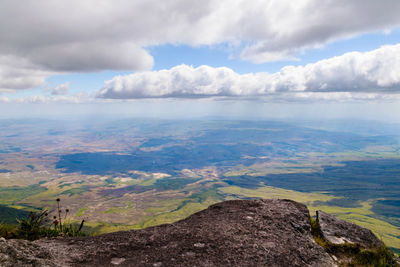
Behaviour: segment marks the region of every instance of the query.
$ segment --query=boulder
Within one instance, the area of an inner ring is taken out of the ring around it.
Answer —
[[[317,211],[316,213],[319,224],[324,238],[328,241],[334,244],[342,244],[346,242],[351,243],[356,243],[365,248],[376,248],[382,246],[383,242],[376,237],[371,231],[365,228],[359,226],[353,223],[349,222],[339,219],[334,216],[329,214],[322,211]]]

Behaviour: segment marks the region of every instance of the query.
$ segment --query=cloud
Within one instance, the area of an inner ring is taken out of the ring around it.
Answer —
[[[365,53],[353,52],[303,66],[286,66],[276,73],[261,73],[239,74],[226,67],[216,68],[208,66],[201,66],[197,68],[185,65],[180,65],[167,70],[143,72],[122,76],[118,76],[106,82],[104,86],[98,93],[98,98],[121,99],[152,98],[191,98],[224,96],[229,97],[253,97],[264,96],[269,97],[297,95],[301,98],[324,94],[328,97],[337,95],[346,96],[342,93],[363,93],[372,96],[384,93],[400,93],[400,44],[389,46],[384,46],[378,49]]]
[[[93,103],[97,101],[97,100],[85,93],[81,92],[73,95],[47,95],[49,96],[41,95],[36,95],[20,98],[15,98],[11,99],[6,97],[0,98],[0,102],[7,103],[11,103],[42,104],[59,103],[80,104],[84,103],[86,104]]]
[[[0,91],[14,91],[12,90],[31,88],[42,85],[45,81],[46,77],[47,77],[55,72],[38,69],[28,61],[23,59],[8,55],[4,56],[0,55]]]
[[[293,59],[298,52],[307,49],[318,47],[336,40],[349,38],[364,33],[378,31],[389,31],[400,24],[400,19],[392,8],[400,8],[400,2],[393,0],[376,1],[372,0],[359,0],[349,1],[343,0],[311,1],[268,1],[268,8],[266,8],[265,1],[258,1],[244,9],[247,15],[251,15],[251,19],[242,19],[243,27],[247,29],[257,29],[261,24],[267,27],[257,31],[247,31],[244,39],[253,41],[240,52],[241,59],[257,62],[275,61],[281,59]]]
[[[68,93],[70,86],[70,82],[66,82],[62,84],[60,84],[51,89],[51,94],[54,95],[64,95]]]
[[[88,42],[86,43],[60,44],[40,47],[31,51],[30,57],[40,68],[49,69],[56,71],[85,72],[91,71],[114,70],[149,70],[153,65],[153,58],[148,52],[134,44],[126,43]]]
[[[0,66],[13,73],[10,77],[0,76],[0,88],[7,89],[31,88],[42,84],[49,73],[58,72],[84,72],[108,70],[123,70],[140,71],[152,69],[153,57],[146,51],[145,47],[166,44],[206,45],[227,44],[234,49],[234,56],[255,62],[263,62],[295,58],[299,51],[320,46],[338,39],[347,38],[367,32],[388,31],[400,25],[400,0],[328,0],[324,1],[312,0],[254,0],[250,2],[243,0],[205,0],[201,1],[175,0],[166,1],[146,0],[121,0],[117,2],[110,0],[75,0],[63,1],[41,0],[27,0],[22,3],[12,0],[2,0],[0,12],[0,57],[9,57],[14,60],[11,69],[4,65]],[[22,61],[31,67],[15,67]]]

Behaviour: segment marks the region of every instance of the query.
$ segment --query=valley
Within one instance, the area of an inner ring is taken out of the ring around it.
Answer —
[[[320,209],[370,229],[383,239],[387,245],[399,252],[400,246],[400,133],[399,125],[381,124],[361,121],[356,123],[336,122],[250,121],[213,119],[195,120],[113,119],[70,121],[35,120],[0,120],[0,220],[8,223],[32,210],[47,208],[54,211],[56,198],[60,198],[64,207],[70,210],[69,221],[87,220],[87,228],[95,234],[128,229],[137,229],[177,221],[214,203],[230,199],[275,198],[289,198],[306,204],[312,212]]]

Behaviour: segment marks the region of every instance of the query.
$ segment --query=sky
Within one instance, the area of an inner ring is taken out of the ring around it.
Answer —
[[[94,116],[187,117],[220,116],[247,118],[357,118],[400,122],[400,1],[396,0],[251,0],[167,0],[163,1],[145,0],[92,0],[78,1],[28,0],[21,2],[10,0],[0,0],[0,118],[47,116],[64,117]]]

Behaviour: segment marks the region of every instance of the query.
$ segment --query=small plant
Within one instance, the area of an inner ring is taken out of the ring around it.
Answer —
[[[85,233],[81,232],[82,229],[85,221],[83,219],[80,224],[64,224],[64,226],[62,232],[64,234],[67,236],[85,236]]]
[[[58,198],[56,199],[57,203],[57,208],[59,220],[59,228],[61,232],[62,230],[62,226],[61,215],[60,202],[60,198]]]
[[[53,216],[53,221],[49,223],[50,221],[46,218],[48,215],[48,211],[44,210],[40,212],[31,212],[29,216],[25,219],[17,219],[19,226],[16,232],[15,236],[19,238],[31,240],[35,240],[44,237],[71,236],[69,237],[78,236],[82,236],[86,235],[82,230],[85,220],[82,220],[80,224],[75,223],[71,223],[67,224],[66,220],[69,213],[69,209],[62,210],[60,204],[61,199],[57,198],[56,200],[57,204],[56,214],[58,215]]]
[[[82,220],[80,224],[72,223],[67,224],[66,221],[67,217],[69,214],[69,209],[67,209],[63,210],[60,205],[61,200],[58,198],[56,199],[57,203],[57,210],[58,220],[56,215],[55,217],[54,215],[54,222],[53,220],[54,230],[58,232],[58,235],[73,236],[84,236],[85,234],[81,231],[83,227],[85,220]]]
[[[392,266],[400,266],[397,262],[396,262],[394,253],[389,249],[385,246],[382,246],[378,248],[373,250],[364,250],[359,253],[355,258],[354,263],[358,265],[359,266],[377,266],[381,267]]]
[[[310,218],[311,233],[313,236],[314,237],[318,237],[323,238],[323,236],[318,220],[311,217]]]
[[[18,218],[17,220],[19,224],[19,227],[17,231],[17,237],[30,240],[34,240],[39,238],[41,237],[43,233],[43,229],[42,224],[45,218],[48,214],[47,210],[44,210],[40,212],[31,212],[28,218],[19,220]]]

